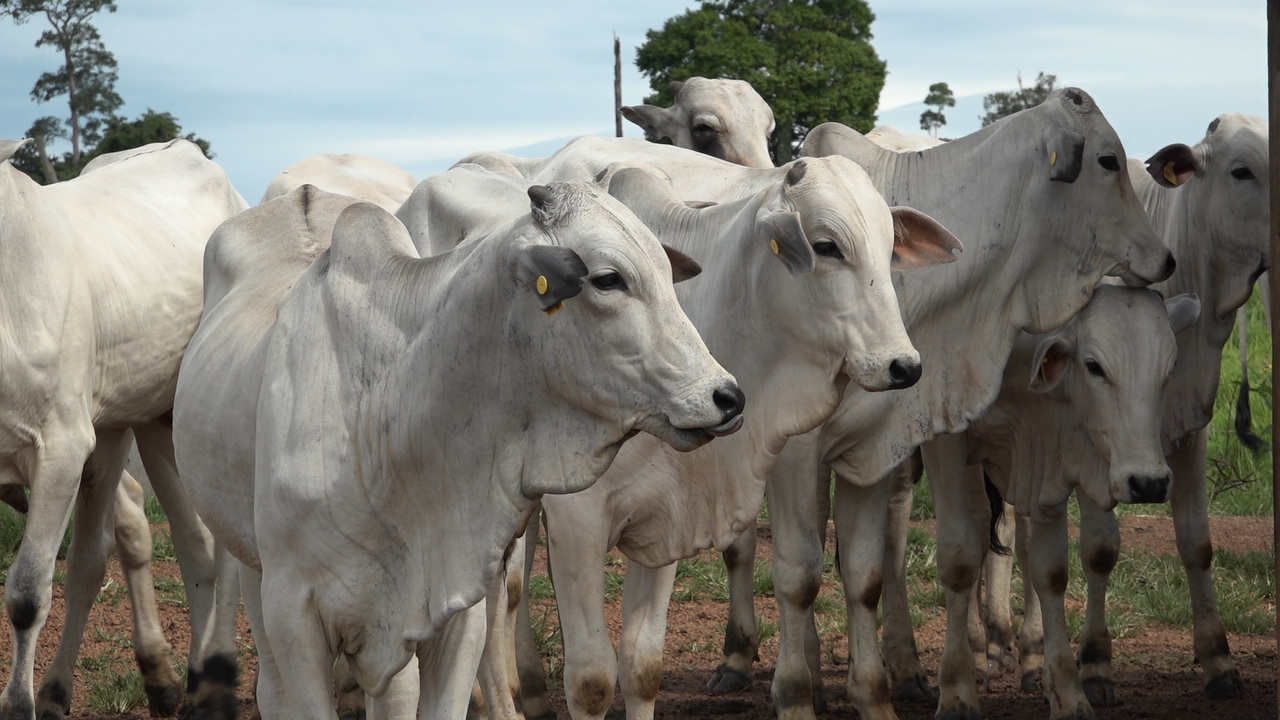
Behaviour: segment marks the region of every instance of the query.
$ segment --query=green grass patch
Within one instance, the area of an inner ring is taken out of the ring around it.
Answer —
[[[152,524],[168,524],[167,516],[156,496],[150,495],[144,500],[144,512],[149,523]]]
[[[728,602],[728,580],[727,571],[719,555],[705,553],[693,558],[682,560],[678,563],[672,600],[676,602],[695,602],[703,600],[712,600],[722,602]]]
[[[119,715],[128,713],[147,704],[147,698],[142,677],[136,669],[122,672],[113,666],[96,672],[85,672],[83,678],[85,689],[85,700],[88,706],[102,713]]]

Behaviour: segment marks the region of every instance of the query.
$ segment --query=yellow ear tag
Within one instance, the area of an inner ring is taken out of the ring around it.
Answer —
[[[770,246],[774,254],[776,255],[780,254],[780,247],[776,239],[770,239]]]
[[[1171,184],[1175,186],[1179,184],[1178,178],[1174,170],[1174,161],[1170,160],[1165,164],[1163,172],[1164,178]]]
[[[1042,360],[1039,370],[1039,374],[1041,381],[1047,383],[1048,381],[1047,376],[1047,372],[1046,367],[1050,361],[1049,357],[1045,356]]]
[[[537,293],[544,296],[548,290],[548,279],[544,276],[540,275],[537,279],[536,284]]]
[[[1051,157],[1050,162],[1051,166],[1052,166],[1056,165],[1057,155],[1056,151],[1051,153]]]

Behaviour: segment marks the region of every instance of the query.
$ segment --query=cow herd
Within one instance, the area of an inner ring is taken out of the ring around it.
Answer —
[[[863,720],[895,719],[895,698],[936,699],[940,719],[978,719],[978,685],[989,672],[1021,663],[1024,688],[1042,688],[1052,718],[1088,718],[1117,701],[1105,613],[1106,579],[1120,553],[1115,504],[1170,502],[1192,598],[1195,648],[1211,698],[1242,692],[1213,598],[1205,473],[1206,443],[1223,346],[1268,257],[1267,124],[1254,116],[1220,115],[1197,146],[1169,145],[1144,164],[1130,158],[1089,94],[1071,87],[971,135],[942,144],[882,128],[866,136],[832,122],[812,130],[797,161],[773,168],[767,148],[773,113],[746,82],[697,78],[673,85],[673,107],[622,107],[624,116],[675,145],[584,136],[542,160],[481,151],[419,184],[403,170],[362,156],[315,155],[281,172],[251,209],[219,168],[182,139],[98,158],[77,179],[41,188],[6,162],[22,143],[0,140],[0,498],[28,516],[4,592],[15,647],[0,719],[62,718],[70,712],[76,652],[110,552],[119,554],[134,602],[135,648],[153,715],[210,719],[236,716],[235,616],[242,598],[257,649],[256,705],[263,718],[463,718],[479,693],[492,720],[553,717],[522,591],[542,517],[562,629],[566,704],[573,719],[604,718],[620,685],[629,719],[654,717],[676,561],[713,547],[723,551],[732,593],[722,661],[707,686],[713,694],[745,689],[759,644],[751,596],[756,514],[769,499],[780,632],[772,694],[778,718],[809,719],[825,709],[814,615],[828,518],[833,513],[848,617],[848,696]],[[905,588],[906,518],[922,471],[934,495],[948,631],[935,690],[917,658]],[[185,699],[156,615],[141,489],[123,468],[134,444],[170,523],[190,605],[192,640]],[[1066,628],[1067,500],[1079,497],[1089,601],[1077,659]],[[35,689],[35,645],[50,610],[55,558],[73,511],[77,520],[67,563],[67,619],[55,661]],[[627,556],[621,647],[614,649],[604,623],[605,555],[615,547]],[[1001,544],[1013,545],[1031,588],[1016,651]],[[986,637],[974,633],[978,581],[985,571]]]

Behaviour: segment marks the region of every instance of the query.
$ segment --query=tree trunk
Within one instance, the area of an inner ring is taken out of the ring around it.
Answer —
[[[59,179],[53,166],[47,154],[45,136],[41,135],[34,138],[44,176],[47,184],[55,184]]]
[[[68,77],[68,89],[70,113],[71,138],[72,148],[71,164],[77,167],[80,163],[81,153],[81,127],[80,116],[77,105],[77,90],[75,76],[75,69],[72,61],[70,44],[66,44],[64,48],[65,65]]]

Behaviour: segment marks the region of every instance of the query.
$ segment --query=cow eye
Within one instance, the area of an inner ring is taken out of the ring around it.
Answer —
[[[1121,169],[1117,158],[1115,155],[1103,155],[1098,158],[1098,163],[1105,169],[1109,171],[1117,172]]]
[[[1255,176],[1249,168],[1244,166],[1234,168],[1231,172],[1232,177],[1238,180],[1245,180],[1254,179]]]
[[[817,255],[837,259],[843,259],[843,255],[836,243],[829,241],[821,241],[813,244],[814,251]]]
[[[627,287],[626,283],[618,273],[611,272],[591,278],[591,282],[594,287],[601,291],[622,290],[626,291]]]
[[[696,134],[713,134],[717,132],[713,127],[705,123],[698,123],[693,128],[693,132]]]
[[[1101,365],[1094,360],[1090,359],[1085,362],[1086,369],[1090,375],[1103,379],[1106,379],[1106,375]]]

